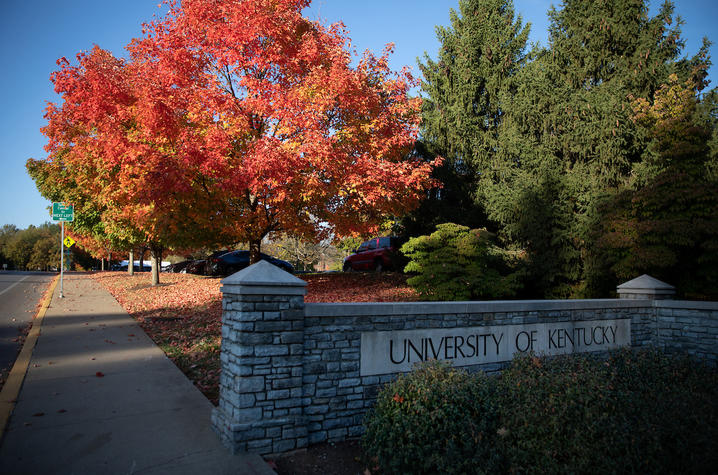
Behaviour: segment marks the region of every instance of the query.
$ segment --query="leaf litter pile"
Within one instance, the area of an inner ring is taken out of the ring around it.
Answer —
[[[221,329],[221,306],[220,279],[188,274],[161,274],[159,287],[150,286],[148,273],[136,273],[133,277],[124,272],[104,272],[91,274],[93,278],[106,288],[152,339],[214,405],[218,404],[220,363]],[[300,277],[308,283],[305,302],[364,302],[415,301],[419,297],[406,283],[406,276],[394,273],[375,274],[361,273],[351,274],[329,273],[325,274],[308,274]]]

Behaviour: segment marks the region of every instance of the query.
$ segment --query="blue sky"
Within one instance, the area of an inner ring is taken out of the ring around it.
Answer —
[[[47,101],[57,101],[48,77],[56,68],[56,60],[62,56],[73,59],[78,52],[90,49],[95,43],[119,56],[124,56],[124,47],[132,38],[141,35],[141,22],[150,20],[157,13],[159,0],[126,0],[119,2],[84,0],[49,1],[3,0],[0,9],[0,102],[2,109],[0,116],[0,224],[14,224],[21,228],[49,220],[47,208],[50,204],[37,191],[24,166],[28,158],[44,158],[45,137],[39,131],[44,124],[43,113]],[[416,59],[426,52],[434,58],[439,47],[434,30],[436,24],[449,24],[449,8],[458,8],[458,0],[315,0],[305,14],[312,19],[320,18],[327,22],[343,21],[357,50],[381,51],[386,43],[394,41],[396,48],[390,63],[395,70],[407,65],[416,69]],[[676,0],[677,13],[684,19],[683,35],[687,43],[684,55],[693,55],[697,50],[704,35],[718,42],[718,2],[711,0]],[[546,13],[553,2],[546,0],[514,0],[516,10],[526,22],[532,22],[531,41],[546,44],[548,22]],[[711,50],[714,61],[718,61],[718,49],[714,46]],[[660,3],[653,1],[650,9],[654,11]]]

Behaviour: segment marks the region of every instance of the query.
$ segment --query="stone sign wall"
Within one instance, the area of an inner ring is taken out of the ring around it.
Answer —
[[[419,361],[429,358],[443,359],[470,370],[498,371],[517,352],[556,354],[589,351],[604,351],[627,345],[635,347],[654,345],[670,351],[690,353],[714,362],[718,361],[718,303],[638,299],[543,301],[335,304],[303,304],[306,283],[263,261],[223,280],[223,322],[221,359],[220,402],[213,414],[213,426],[225,444],[234,451],[249,451],[265,454],[277,454],[325,441],[338,441],[361,435],[363,418],[375,400],[379,388]]]
[[[433,359],[451,362],[453,366],[460,367],[510,361],[516,353],[534,352],[538,354],[553,355],[611,350],[630,345],[630,318],[617,320],[552,322],[548,323],[471,327],[443,329],[372,332],[362,332],[361,337],[360,376],[407,372],[417,363]]]

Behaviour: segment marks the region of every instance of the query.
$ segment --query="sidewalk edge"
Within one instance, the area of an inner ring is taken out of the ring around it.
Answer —
[[[36,316],[32,321],[32,326],[17,358],[0,393],[0,443],[2,440],[10,418],[14,409],[16,401],[24,381],[34,348],[38,339],[45,314],[51,303],[59,278],[58,274],[48,287],[48,291]]]

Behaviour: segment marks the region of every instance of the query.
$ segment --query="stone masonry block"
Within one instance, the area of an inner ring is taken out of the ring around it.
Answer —
[[[248,346],[255,345],[272,344],[272,335],[267,333],[245,332],[241,332],[239,335],[239,344]],[[263,356],[262,354],[257,356]]]
[[[308,437],[308,441],[310,445],[313,444],[317,444],[323,442],[327,440],[327,431],[317,431],[313,432],[310,432]]]
[[[280,320],[281,318],[281,313],[278,311],[264,311],[263,314],[264,314],[264,318],[262,318],[266,321],[276,320]]]
[[[231,309],[236,311],[249,312],[254,311],[255,309],[255,304],[252,302],[247,302],[237,301],[231,303]]]
[[[336,440],[338,441],[343,440],[347,437],[348,429],[346,428],[337,428],[339,429],[329,430],[328,433],[328,440],[333,441],[331,440]]]
[[[255,395],[250,393],[251,394],[240,394],[239,397],[239,407],[242,408],[249,408],[254,406],[256,400]]]
[[[339,382],[338,387],[341,388],[354,387],[360,385],[360,379],[358,378],[353,378],[349,379],[344,379],[340,381]]]
[[[256,332],[281,332],[286,331],[291,329],[291,324],[283,320],[281,321],[256,321],[254,327]]]
[[[294,344],[299,343],[304,344],[304,333],[300,331],[292,331],[288,332],[283,332],[280,336],[280,341],[285,344]]]
[[[263,319],[263,315],[262,312],[254,311],[250,311],[246,312],[240,312],[235,320],[246,322],[253,322],[258,321]]]
[[[298,377],[293,377],[289,378],[285,378],[273,380],[271,384],[273,389],[280,389],[297,388],[302,386],[302,378]]]
[[[279,409],[298,407],[302,407],[302,402],[301,398],[288,398],[286,399],[276,400],[274,403],[275,407]]]
[[[262,376],[254,376],[250,377],[239,377],[239,391],[242,393],[246,393],[259,392],[265,390],[265,378]]]
[[[289,354],[289,348],[285,345],[258,345],[254,347],[255,355],[260,357],[263,356],[281,356]]]
[[[281,389],[283,390],[273,390],[267,391],[267,398],[270,400],[276,400],[289,398],[290,394],[290,391],[286,389]]]

